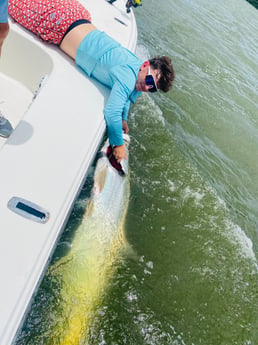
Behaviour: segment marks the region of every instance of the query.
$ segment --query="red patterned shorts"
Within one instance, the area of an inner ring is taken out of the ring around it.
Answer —
[[[59,45],[64,35],[71,24],[78,20],[85,19],[91,21],[90,13],[76,0],[9,0],[9,13],[13,19],[27,29],[38,35],[42,39],[47,42]]]

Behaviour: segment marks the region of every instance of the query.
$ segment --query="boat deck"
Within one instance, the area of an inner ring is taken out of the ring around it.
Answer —
[[[31,103],[33,98],[33,93],[28,89],[20,82],[15,79],[8,76],[0,72],[0,88],[1,92],[0,97],[0,105],[1,113],[11,122],[13,129],[17,126],[23,115]],[[6,138],[0,136],[0,148],[6,142]]]
[[[11,23],[11,30],[4,44],[0,65],[0,110],[9,120],[15,129],[8,139],[0,138],[0,251],[1,255],[0,266],[1,277],[0,298],[0,345],[8,345],[12,343],[25,315],[32,298],[44,273],[60,235],[70,214],[74,202],[80,190],[103,136],[105,129],[103,109],[110,91],[93,80],[87,78],[71,59],[61,52],[57,47],[45,44],[17,24]],[[133,12],[127,15],[124,0],[117,0],[112,6],[104,0],[87,0],[85,5],[92,14],[93,22],[98,28],[105,31],[133,52],[136,45],[137,31]]]

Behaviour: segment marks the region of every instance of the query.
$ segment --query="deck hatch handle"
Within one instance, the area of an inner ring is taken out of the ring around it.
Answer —
[[[115,20],[121,24],[125,26],[128,26],[125,22],[117,17],[114,17]]]
[[[48,221],[49,217],[49,212],[43,209],[43,208],[36,204],[32,202],[19,197],[13,197],[9,200],[8,205],[7,205],[9,209],[18,214],[30,220],[32,220],[41,223],[45,223]]]

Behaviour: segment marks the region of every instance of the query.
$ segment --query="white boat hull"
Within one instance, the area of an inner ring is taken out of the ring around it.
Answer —
[[[1,278],[0,297],[0,345],[11,344],[25,314],[29,304],[49,261],[61,232],[65,225],[76,197],[84,181],[105,130],[103,110],[109,91],[97,82],[87,78],[75,65],[73,61],[56,47],[43,43],[34,35],[11,22],[11,31],[4,45],[0,65],[0,109],[13,125],[14,131],[8,139],[0,138],[0,232],[1,236],[0,249],[1,256],[0,265]],[[123,0],[118,0],[114,5],[110,5],[104,0],[88,0],[85,5],[91,12],[94,24],[99,28],[104,30],[131,50],[135,50],[137,32],[133,13],[126,14]],[[22,198],[37,205],[49,213],[49,220],[44,223],[37,222],[14,212],[8,207],[8,202],[14,197]],[[121,24],[119,20],[126,24]]]

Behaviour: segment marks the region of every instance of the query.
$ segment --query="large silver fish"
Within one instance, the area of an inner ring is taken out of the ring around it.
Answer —
[[[109,144],[107,140],[102,149],[100,157],[97,161],[94,177],[94,184],[91,198],[83,219],[76,233],[70,252],[64,257],[53,265],[49,271],[53,278],[59,282],[61,290],[58,309],[60,314],[52,332],[52,339],[49,343],[53,344],[53,338],[55,344],[68,345],[86,343],[88,333],[93,317],[96,305],[104,291],[108,280],[113,274],[115,267],[115,261],[121,252],[126,246],[123,228],[129,200],[129,193],[128,158],[123,162],[121,171],[119,172],[112,166],[106,153],[108,150]],[[124,135],[126,146],[128,149],[129,141],[129,135]]]

